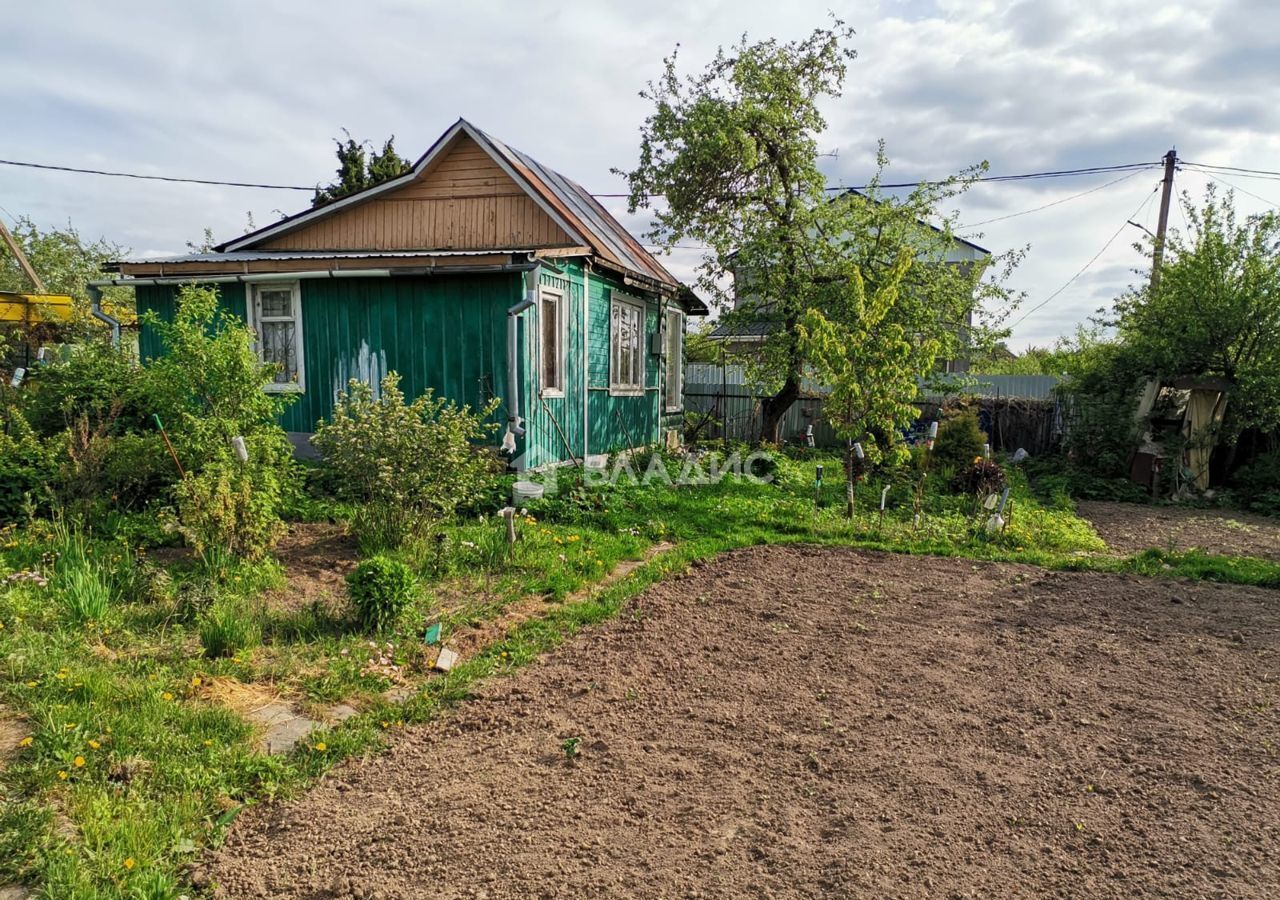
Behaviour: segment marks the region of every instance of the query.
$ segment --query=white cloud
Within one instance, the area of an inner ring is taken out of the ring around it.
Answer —
[[[795,38],[827,20],[828,2],[657,0],[648,4],[373,2],[167,4],[156,0],[111,4],[49,0],[6,15],[6,53],[0,60],[0,103],[6,111],[3,158],[234,180],[312,184],[332,177],[332,139],[343,128],[374,140],[395,132],[400,152],[414,157],[460,114],[598,192],[622,189],[610,168],[634,163],[639,125],[648,108],[637,95],[678,42],[683,64],[694,68],[739,36]],[[1173,144],[1187,160],[1280,169],[1274,61],[1280,53],[1280,11],[1268,0],[1151,4],[1127,0],[998,2],[885,0],[853,4],[844,14],[859,32],[845,96],[828,104],[829,131],[821,145],[840,152],[827,166],[831,178],[857,184],[868,176],[877,139],[887,140],[894,180],[938,177],[985,158],[997,173],[1154,160]],[[208,225],[223,239],[243,231],[250,211],[258,224],[306,205],[308,195],[124,181],[0,167],[0,206],[48,224],[68,222],[142,252],[180,251]],[[985,226],[981,243],[997,251],[1030,243],[1032,251],[1014,279],[1033,306],[1067,281],[1143,201],[1158,178],[1154,172],[1050,209]],[[1082,278],[1017,329],[1014,344],[1046,343],[1125,288],[1142,259],[1129,245],[1140,233],[1129,228]],[[1098,178],[976,187],[960,204],[961,221],[987,219],[1049,203],[1110,179]],[[1199,194],[1206,179],[1190,170],[1179,175],[1179,185]],[[675,271],[689,273],[697,254],[684,251],[669,260]],[[1265,198],[1271,183],[1240,183]],[[1262,209],[1262,202],[1240,195],[1243,209]]]

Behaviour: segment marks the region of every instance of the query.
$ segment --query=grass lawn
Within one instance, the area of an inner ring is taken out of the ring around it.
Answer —
[[[858,517],[846,520],[839,459],[779,460],[771,484],[740,478],[674,488],[659,484],[597,488],[566,484],[519,520],[520,539],[508,557],[501,519],[475,517],[442,527],[438,533],[399,554],[420,576],[420,597],[397,631],[374,638],[360,631],[341,605],[271,603],[287,590],[286,573],[278,562],[231,565],[212,586],[189,557],[153,546],[158,536],[131,525],[87,540],[55,523],[36,521],[0,534],[0,735],[19,735],[0,755],[0,883],[30,884],[45,897],[167,897],[189,892],[184,868],[202,848],[215,843],[243,805],[296,792],[343,757],[377,749],[386,730],[426,719],[465,696],[476,679],[509,672],[582,627],[613,615],[625,599],[665,574],[723,550],[757,543],[812,542],[1031,563],[1054,568],[1123,571],[1280,587],[1280,565],[1256,559],[1153,550],[1127,557],[1113,557],[1068,501],[1039,499],[1015,468],[1005,531],[988,536],[971,500],[942,492],[943,475],[931,478],[917,523],[913,486],[905,481],[892,485],[883,519],[878,512],[882,483],[873,479],[860,487]],[[268,757],[259,751],[253,730],[226,697],[240,688],[286,698],[303,710],[343,701],[361,712],[330,730],[313,733],[289,754]],[[426,673],[423,628],[439,620],[446,636],[493,621],[529,598],[543,598],[535,616],[514,620],[447,676]],[[242,648],[219,659],[205,656],[200,614],[213,603],[234,604],[261,634],[239,639]],[[92,604],[96,591],[73,584],[62,561],[79,554],[100,574],[106,610]],[[620,561],[640,559],[660,541],[673,545],[625,578],[591,592]],[[389,703],[382,694],[396,679],[421,689],[402,704]],[[817,464],[825,466],[826,485],[813,484]]]

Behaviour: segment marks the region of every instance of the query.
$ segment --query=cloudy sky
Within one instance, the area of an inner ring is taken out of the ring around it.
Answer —
[[[678,42],[685,66],[699,66],[737,36],[797,38],[826,21],[830,0],[651,0],[647,2],[438,2],[431,0],[182,3],[0,0],[7,40],[0,61],[0,158],[198,178],[310,185],[332,179],[332,139],[344,127],[357,137],[379,139],[394,132],[401,154],[415,158],[459,115],[602,194],[623,189],[609,169],[633,164],[646,103],[637,94]],[[859,184],[870,174],[877,139],[886,140],[893,181],[937,178],[984,159],[996,175],[1157,160],[1172,146],[1185,161],[1280,170],[1280,4],[1270,0],[1203,0],[1157,4],[1124,0],[1025,0],[1019,3],[947,0],[883,0],[835,5],[858,32],[845,95],[829,104],[824,164],[833,184]],[[1103,188],[1118,175],[976,186],[957,206],[963,224],[1014,214],[1100,188],[1044,210],[962,231],[996,252],[1031,245],[1012,283],[1027,296],[1014,321],[1060,289],[1112,240],[1082,276],[1015,328],[1013,346],[1052,342],[1124,289],[1143,260],[1131,245],[1142,233],[1124,223],[1131,218],[1154,229],[1158,173],[1152,169]],[[142,256],[181,252],[209,226],[220,241],[308,205],[304,193],[195,186],[43,172],[0,165],[0,216],[29,215],[41,225],[75,224],[86,237],[104,237]],[[1259,211],[1280,200],[1280,182],[1231,175],[1242,210]],[[1206,174],[1188,168],[1178,173],[1178,187],[1200,195]],[[678,274],[690,271],[697,251],[679,251],[669,263]],[[605,200],[617,215],[626,213],[621,201]],[[643,218],[623,218],[639,232]]]

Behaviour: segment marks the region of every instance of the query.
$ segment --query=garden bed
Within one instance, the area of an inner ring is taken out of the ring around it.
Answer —
[[[1088,521],[1113,552],[1124,554],[1136,553],[1146,549],[1184,551],[1196,548],[1215,554],[1249,556],[1280,562],[1280,520],[1238,511],[1167,506],[1153,506],[1101,501],[1081,501],[1078,505],[1079,515]]]
[[[1275,782],[1277,625],[1275,593],[1256,589],[814,547],[774,547],[739,550],[647,590],[609,621],[507,679],[492,680],[454,715],[398,733],[387,753],[340,766],[299,801],[252,808],[233,826],[226,844],[196,871],[198,885],[219,885],[232,897],[588,896],[1186,895],[1274,896],[1280,886],[1280,789]]]

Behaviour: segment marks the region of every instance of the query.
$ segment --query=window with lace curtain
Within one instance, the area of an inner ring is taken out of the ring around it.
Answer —
[[[610,336],[610,391],[615,394],[638,394],[644,391],[644,356],[643,352],[645,309],[642,303],[615,293],[611,297]]]
[[[304,387],[304,375],[300,289],[299,282],[272,282],[250,285],[252,323],[258,337],[257,348],[261,359],[276,366],[274,381],[267,389],[281,391],[302,391]]]

